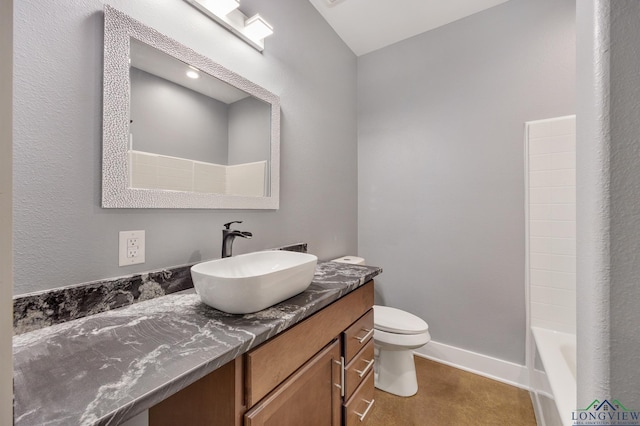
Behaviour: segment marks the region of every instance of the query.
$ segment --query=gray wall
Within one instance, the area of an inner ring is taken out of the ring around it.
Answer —
[[[302,241],[308,242],[310,251],[324,260],[357,251],[357,197],[356,58],[308,1],[293,0],[266,1],[244,0],[241,8],[248,15],[258,12],[275,27],[275,34],[266,40],[265,52],[259,53],[183,1],[169,0],[113,0],[108,3],[279,95],[282,103],[281,178],[281,198],[279,211],[149,210],[108,210],[100,208],[101,174],[103,17],[101,0],[80,0],[51,3],[31,0],[15,4],[14,135],[14,251],[15,295],[23,293],[219,257],[222,223],[236,219],[246,221],[240,228],[254,233],[254,239],[235,242],[235,254]],[[146,229],[146,264],[118,268],[118,230]]]
[[[578,152],[578,301],[578,407],[585,407],[595,399],[614,398],[633,410],[640,406],[640,371],[637,367],[640,363],[640,334],[638,328],[640,317],[638,306],[640,299],[640,264],[637,257],[640,252],[640,169],[638,161],[640,124],[638,120],[640,88],[638,47],[640,43],[640,4],[635,0],[583,0],[578,5],[578,69],[577,80],[579,90],[578,135],[582,144]]]
[[[575,46],[575,0],[513,0],[499,6],[358,58],[358,117],[359,253],[370,263],[384,267],[384,274],[377,279],[377,301],[413,312],[428,322],[433,340],[521,364],[525,362],[524,211],[524,121],[574,114]]]
[[[268,160],[270,159],[271,110],[268,104],[258,99],[252,97],[248,97],[229,105],[229,135],[228,164],[233,165]]]
[[[227,164],[229,139],[228,131],[229,107],[225,103],[136,68],[130,68],[131,98],[131,119],[130,130],[133,136],[133,149],[141,151],[219,164]]]

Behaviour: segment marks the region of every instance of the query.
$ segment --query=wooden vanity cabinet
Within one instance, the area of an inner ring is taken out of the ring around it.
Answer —
[[[360,417],[371,404],[373,397],[373,281],[370,281],[337,301],[194,383],[150,409],[149,424],[155,426],[182,424],[197,425],[269,426],[306,425],[330,426],[346,424],[353,416],[361,426]]]

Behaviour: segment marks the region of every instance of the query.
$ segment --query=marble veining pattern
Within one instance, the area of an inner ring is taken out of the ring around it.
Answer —
[[[142,301],[184,290],[193,287],[190,271],[191,264],[152,272],[133,275],[114,279],[104,280],[18,296],[13,298],[13,310],[14,334],[18,334],[111,310]]]
[[[145,273],[112,279],[103,280],[17,296],[13,300],[13,318],[15,335],[118,308],[142,301],[192,288],[193,284],[190,272],[192,264]],[[297,243],[273,249],[307,253],[307,243]]]
[[[221,312],[203,304],[193,290],[179,292],[14,336],[14,361],[15,425],[115,425],[152,406],[266,340],[321,309],[381,273],[381,268],[325,262],[318,264],[313,282],[306,291],[272,307],[253,314],[234,315]]]

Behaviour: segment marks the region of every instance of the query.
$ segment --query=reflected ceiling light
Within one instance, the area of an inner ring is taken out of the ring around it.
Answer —
[[[191,66],[189,66],[189,70],[186,73],[186,75],[190,78],[194,79],[198,79],[200,77],[199,70]]]
[[[206,15],[230,31],[253,47],[260,51],[264,51],[264,38],[273,34],[273,27],[258,14],[249,18],[238,9],[239,4],[239,0],[184,0]]]

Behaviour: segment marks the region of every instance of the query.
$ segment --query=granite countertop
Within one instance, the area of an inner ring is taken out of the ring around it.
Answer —
[[[226,314],[204,305],[192,290],[180,292],[15,336],[13,340],[14,362],[14,425],[115,425],[149,408],[235,358],[321,309],[370,280],[382,272],[381,268],[328,262],[318,264],[312,284],[306,291],[270,308],[253,314],[239,315]]]

